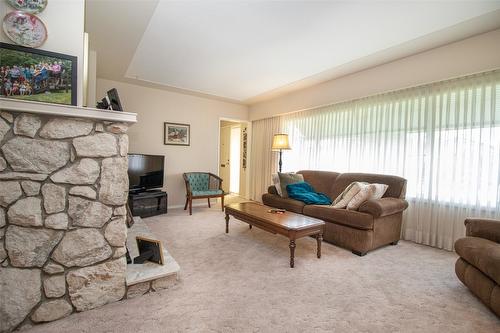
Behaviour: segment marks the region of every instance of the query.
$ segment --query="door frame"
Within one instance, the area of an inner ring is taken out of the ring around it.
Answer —
[[[252,123],[251,121],[242,119],[226,117],[219,117],[218,124],[218,129],[217,138],[218,136],[217,157],[218,164],[217,171],[217,175],[220,176],[220,144],[221,136],[220,138],[221,128],[221,121],[227,121],[240,123],[246,125],[247,129],[247,166],[245,174],[245,193],[238,194],[246,199],[250,198],[250,190],[249,186],[250,182],[250,171],[249,173],[250,165],[251,147]],[[241,173],[240,175],[240,183],[241,181]]]
[[[232,164],[231,157],[231,134],[233,125],[226,125],[220,126],[219,135],[220,135],[219,144],[219,162],[218,175],[223,181],[223,190],[227,193],[231,193],[230,188],[231,170],[230,168]],[[227,156],[222,156],[223,148],[224,146],[224,153],[227,152]],[[224,138],[225,142],[223,144],[222,139],[223,134],[225,136]],[[227,157],[227,161],[225,158]],[[224,157],[224,159],[221,158]],[[224,165],[224,167],[221,166]]]

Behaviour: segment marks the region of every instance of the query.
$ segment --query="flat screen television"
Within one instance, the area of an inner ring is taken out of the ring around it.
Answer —
[[[158,155],[132,154],[128,154],[128,166],[129,186],[130,192],[139,192],[151,189],[163,187],[164,173],[164,156]]]

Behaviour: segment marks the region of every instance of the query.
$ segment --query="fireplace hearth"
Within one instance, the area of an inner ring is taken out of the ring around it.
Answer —
[[[127,128],[136,121],[136,115],[124,112],[114,112],[33,102],[0,99],[0,332],[9,332],[18,328],[59,319],[77,311],[89,310],[124,298],[127,290],[126,278],[127,266],[125,257],[127,233],[125,204],[128,196],[127,156],[128,148]]]

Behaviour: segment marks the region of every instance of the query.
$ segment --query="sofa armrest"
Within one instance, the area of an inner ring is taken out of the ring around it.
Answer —
[[[374,218],[395,214],[404,211],[408,207],[408,203],[406,200],[397,198],[388,197],[374,200],[369,200],[364,203],[359,207],[359,211],[371,214]]]
[[[490,240],[500,244],[500,220],[487,219],[471,218],[465,219],[466,233],[467,236],[478,237]]]
[[[278,195],[278,193],[275,186],[273,185],[272,185],[268,187],[268,193],[271,194]]]

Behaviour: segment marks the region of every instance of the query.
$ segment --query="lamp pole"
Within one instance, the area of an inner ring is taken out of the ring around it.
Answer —
[[[279,171],[281,174],[282,170],[282,149],[280,149],[279,152]]]

